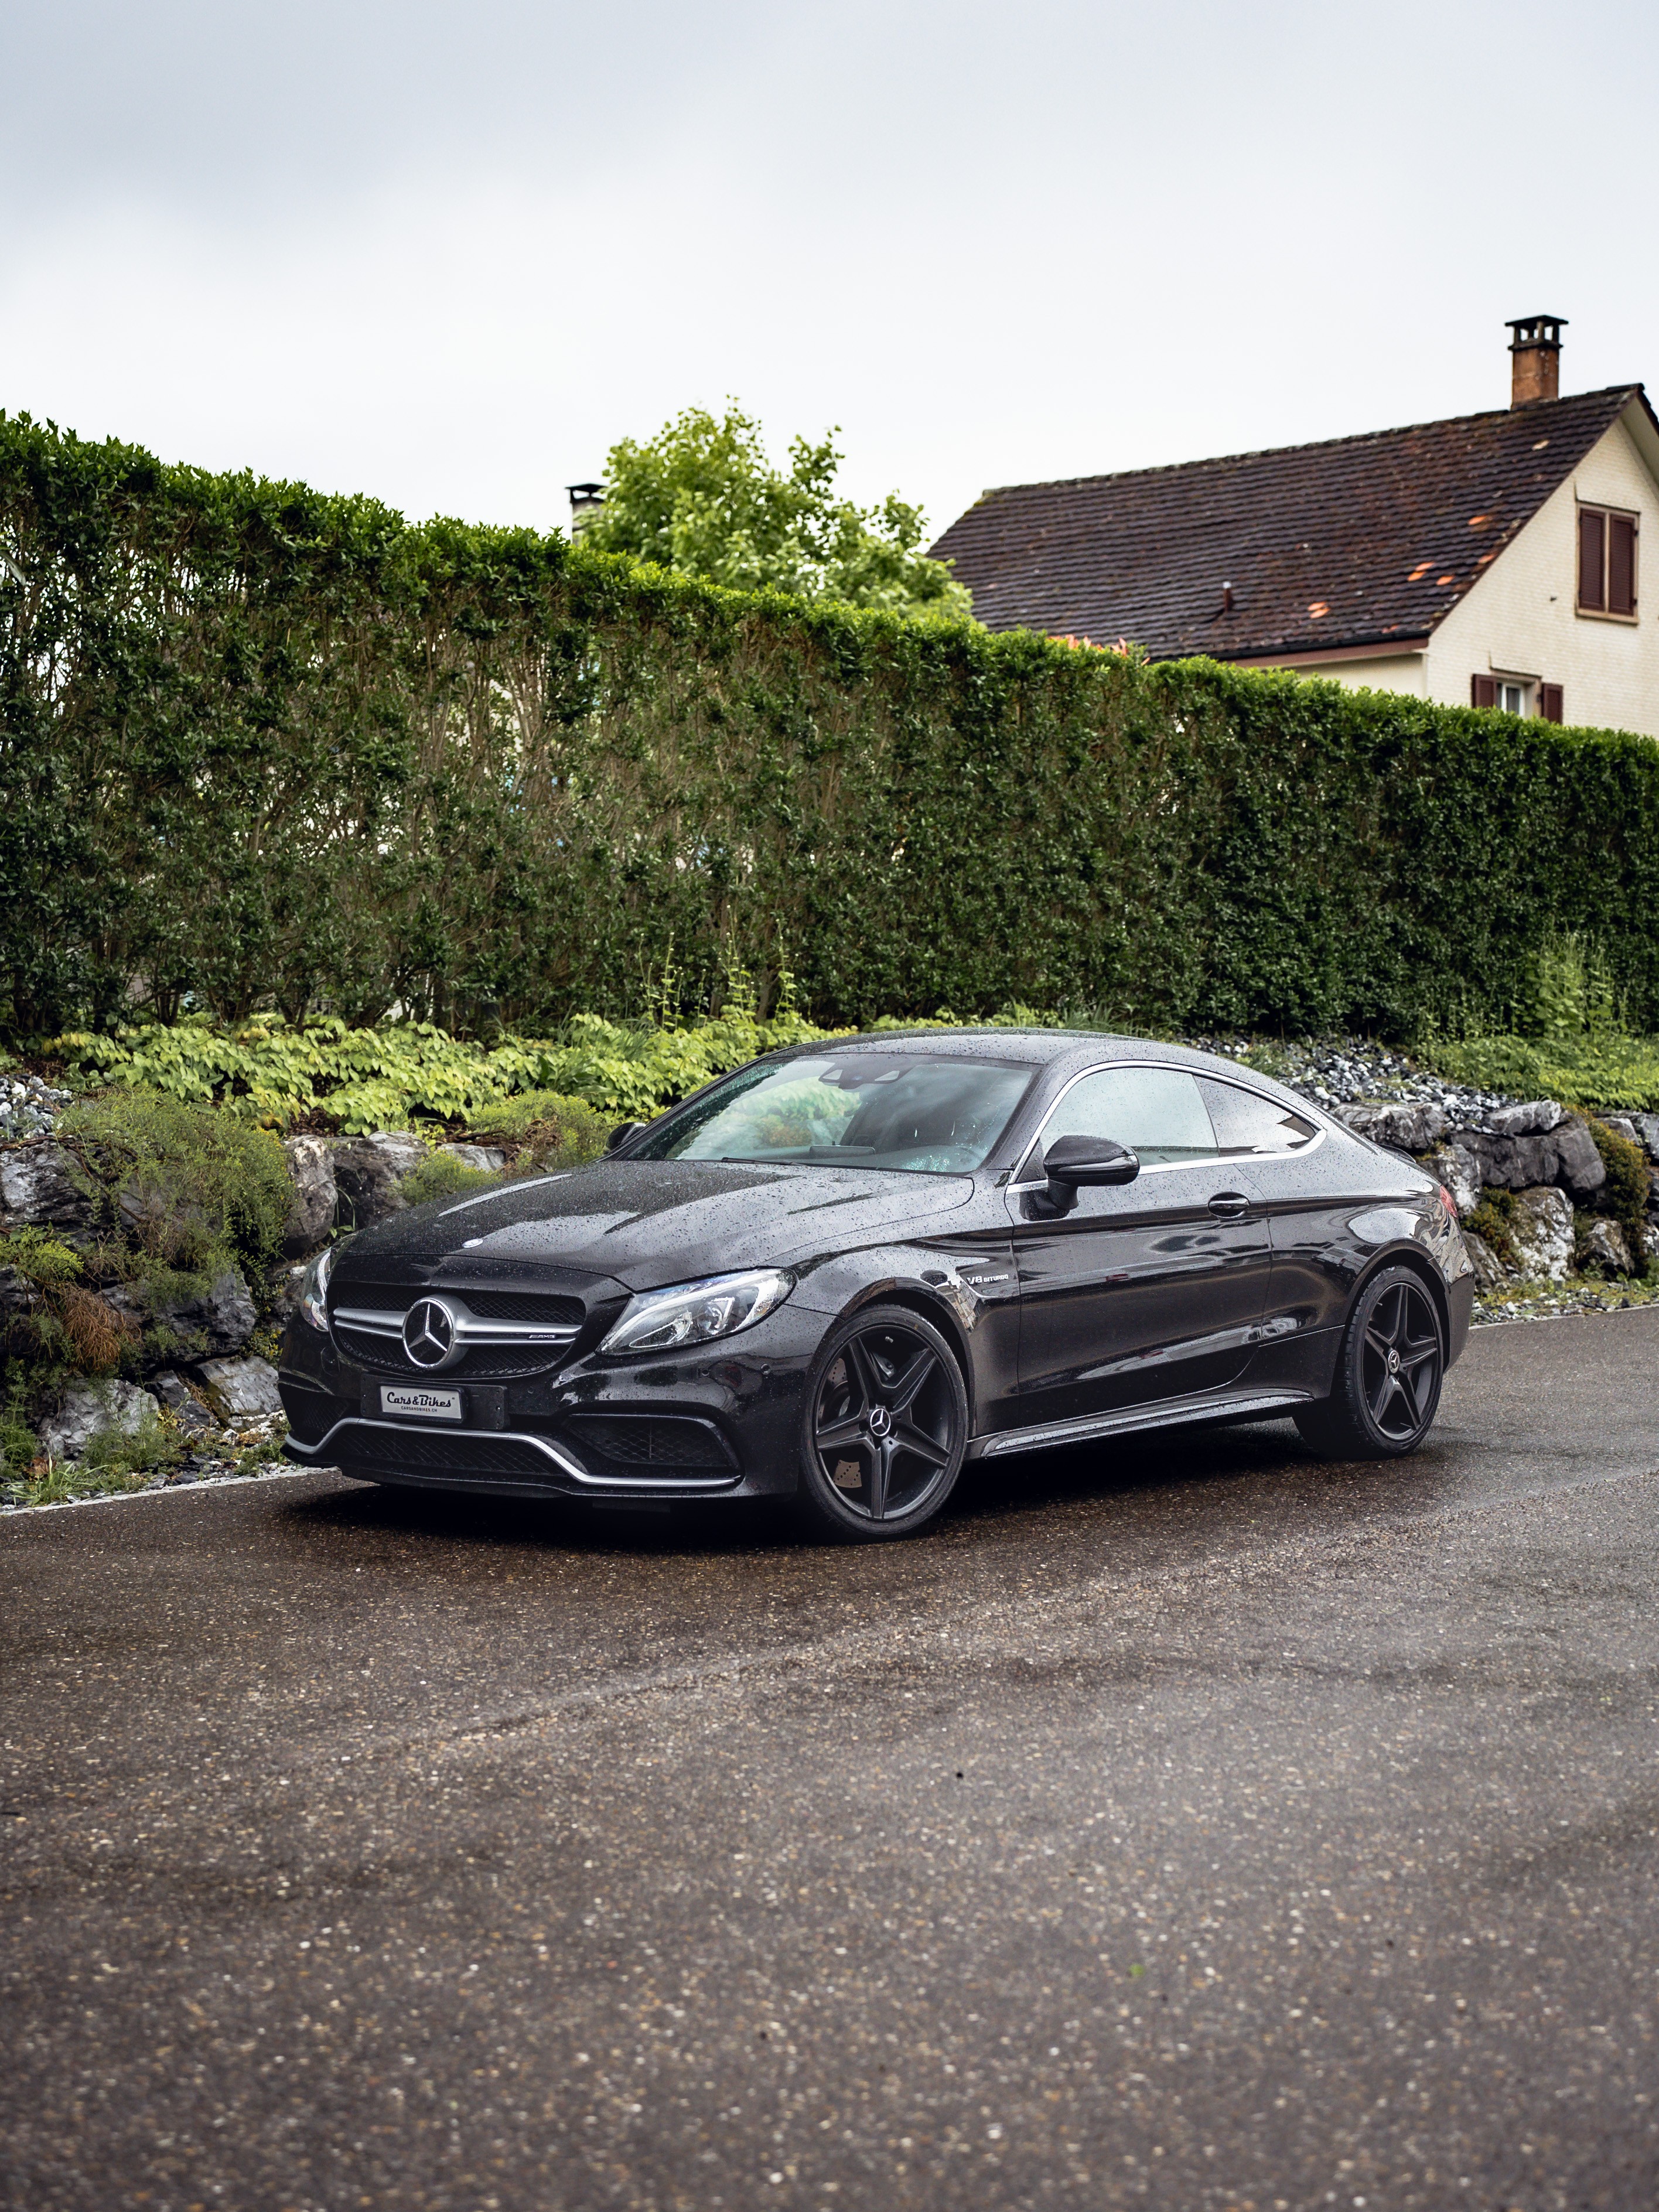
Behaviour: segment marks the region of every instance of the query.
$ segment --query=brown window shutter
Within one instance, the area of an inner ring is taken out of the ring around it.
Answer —
[[[1607,611],[1627,616],[1635,612],[1635,549],[1636,530],[1634,517],[1614,515],[1607,517]]]
[[[1540,684],[1538,696],[1538,711],[1540,717],[1557,724],[1562,723],[1564,719],[1563,686],[1545,683]]]
[[[1497,685],[1495,678],[1476,674],[1472,678],[1472,705],[1477,708],[1494,708],[1497,702]]]
[[[1600,611],[1605,608],[1603,576],[1604,516],[1592,510],[1581,510],[1579,517],[1579,567],[1578,604],[1587,609]]]

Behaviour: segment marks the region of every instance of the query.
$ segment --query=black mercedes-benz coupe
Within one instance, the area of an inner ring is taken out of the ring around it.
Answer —
[[[379,1482],[602,1502],[787,1496],[815,1532],[857,1541],[912,1534],[939,1514],[966,1462],[1174,1425],[1292,1416],[1308,1441],[1332,1456],[1378,1458],[1412,1451],[1433,1423],[1445,1370],[1465,1345],[1474,1283],[1450,1198],[1412,1162],[1354,1135],[1293,1093],[1225,1060],[1172,1046],[1073,1031],[999,1030],[863,1035],[778,1051],[713,1083],[654,1121],[617,1129],[603,1161],[410,1211],[333,1247],[311,1269],[281,1362],[290,1458]]]

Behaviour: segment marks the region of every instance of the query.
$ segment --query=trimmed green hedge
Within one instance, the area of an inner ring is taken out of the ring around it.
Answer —
[[[1509,1006],[1549,928],[1593,933],[1637,1026],[1659,1028],[1659,950],[1649,925],[1659,885],[1659,747],[1637,736],[1566,730],[1196,661],[1152,666],[1038,638],[718,592],[528,532],[405,522],[372,501],[162,465],[140,451],[0,416],[0,1021],[30,1036],[198,1006],[234,1023],[262,1006],[371,1023],[390,1009],[465,1031],[541,1030],[578,1007],[708,1006],[738,969],[769,985],[787,968],[817,1019],[1085,1003],[1137,1025],[1383,1029]]]

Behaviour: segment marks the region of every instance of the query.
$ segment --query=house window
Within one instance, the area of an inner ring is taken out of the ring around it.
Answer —
[[[1582,612],[1633,620],[1637,611],[1637,514],[1581,505],[1578,511],[1578,609]]]
[[[1526,678],[1478,674],[1471,678],[1471,704],[1478,708],[1494,709],[1519,716],[1535,715],[1559,723],[1563,720],[1563,686]]]

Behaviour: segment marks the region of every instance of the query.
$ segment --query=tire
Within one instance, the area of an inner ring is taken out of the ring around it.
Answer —
[[[960,1365],[946,1339],[933,1324],[908,1307],[877,1304],[836,1323],[813,1364],[805,1394],[796,1518],[814,1538],[847,1542],[893,1541],[915,1534],[934,1519],[954,1488],[965,1456],[969,1428],[968,1398]]]
[[[1361,1291],[1345,1331],[1331,1395],[1294,1416],[1302,1437],[1323,1457],[1345,1460],[1377,1460],[1404,1455],[1416,1449],[1427,1435],[1437,1411],[1445,1365],[1444,1331],[1432,1296],[1419,1273],[1401,1264],[1384,1267]]]

